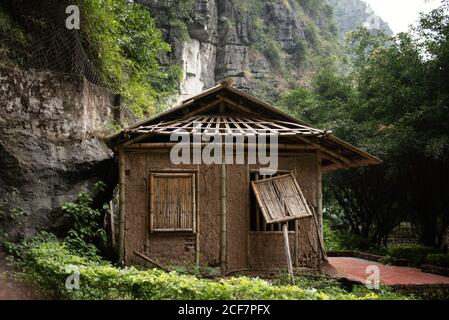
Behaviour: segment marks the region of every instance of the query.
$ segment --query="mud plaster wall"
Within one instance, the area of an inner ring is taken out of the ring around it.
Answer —
[[[173,165],[170,160],[168,151],[158,150],[150,151],[129,151],[125,153],[126,193],[125,216],[125,260],[127,264],[144,264],[143,260],[132,253],[135,251],[144,252],[150,257],[162,263],[177,264],[195,263],[195,248],[188,244],[195,238],[193,234],[185,233],[148,233],[148,215],[149,211],[148,180],[150,172],[167,169],[197,170],[199,199],[198,205],[200,237],[200,264],[214,266],[219,266],[220,232],[220,165]],[[238,165],[228,165],[227,170],[227,228],[227,270],[235,270],[247,268],[261,269],[285,267],[285,257],[282,233],[253,234],[248,235],[249,225],[249,197],[250,193],[249,176],[249,168],[256,169],[258,166]],[[306,198],[312,206],[316,207],[316,198],[317,184],[316,177],[317,163],[315,153],[291,156],[279,156],[279,169],[295,171]],[[313,267],[318,263],[317,246],[317,238],[312,219],[307,218],[300,221],[299,248],[298,256],[293,252],[294,242],[294,234],[289,235],[293,258],[298,257],[299,265]]]
[[[216,165],[209,166],[201,165],[175,165],[171,163],[168,151],[160,150],[152,150],[148,152],[143,151],[135,152],[130,151],[126,152],[125,163],[126,181],[125,192],[126,196],[125,215],[125,260],[127,264],[143,264],[142,259],[132,254],[134,250],[144,252],[150,257],[162,263],[177,264],[190,264],[195,262],[195,248],[190,244],[195,237],[192,233],[148,233],[148,215],[149,211],[148,184],[149,172],[167,169],[192,170],[198,170],[198,184],[197,188],[199,195],[198,205],[200,233],[200,263],[204,265],[219,266],[219,240],[220,218],[219,213],[220,167]]]

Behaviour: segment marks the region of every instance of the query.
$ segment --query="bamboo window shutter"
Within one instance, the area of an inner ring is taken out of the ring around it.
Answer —
[[[291,220],[313,216],[308,206],[305,198],[293,173],[289,173],[289,174],[277,176],[272,178],[264,179],[251,182],[254,193],[265,220],[267,224],[287,222]]]
[[[195,174],[191,173],[152,173],[150,177],[150,232],[157,232],[180,231],[189,232],[195,232]]]

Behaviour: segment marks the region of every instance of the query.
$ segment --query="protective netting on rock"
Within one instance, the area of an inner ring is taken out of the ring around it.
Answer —
[[[14,52],[14,63],[25,69],[47,70],[74,74],[82,76],[91,82],[97,85],[114,89],[104,78],[88,54],[88,37],[80,30],[66,28],[66,19],[71,15],[65,12],[70,3],[64,0],[43,0],[35,1],[13,0],[6,4],[2,4],[0,9],[4,10],[10,15],[14,28],[20,28],[26,40],[12,45],[8,50]]]

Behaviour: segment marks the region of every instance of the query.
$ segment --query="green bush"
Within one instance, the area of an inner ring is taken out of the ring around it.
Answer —
[[[344,249],[340,240],[339,235],[336,231],[332,229],[328,220],[324,220],[323,223],[323,235],[325,247],[326,252],[327,251],[337,251],[344,250]]]
[[[417,245],[407,245],[405,246],[392,246],[387,249],[387,253],[390,257],[398,259],[407,259],[409,265],[414,266],[419,266],[425,263],[427,258],[429,254],[433,254],[438,253],[437,249],[430,247],[423,246]]]
[[[69,218],[71,223],[71,228],[68,232],[64,242],[70,249],[83,256],[92,259],[96,259],[98,254],[98,248],[103,249],[106,245],[106,233],[103,227],[103,219],[105,212],[104,208],[93,208],[94,198],[99,192],[104,191],[105,185],[103,182],[99,181],[95,185],[93,192],[79,192],[76,202],[67,202],[62,207],[65,216]]]
[[[203,279],[187,275],[181,275],[176,272],[169,273],[155,269],[141,271],[133,267],[118,268],[105,261],[92,261],[72,253],[64,243],[58,241],[52,236],[47,233],[34,239],[28,240],[13,249],[15,265],[21,269],[23,278],[33,283],[46,297],[65,299],[222,299],[227,300],[288,299],[303,299],[307,300],[324,299],[379,299],[387,297],[366,290],[361,294],[352,294],[340,289],[330,290],[305,289],[299,286],[276,284],[258,278],[234,277],[215,281]],[[70,290],[65,287],[66,280],[73,270],[73,266],[78,267],[80,278],[80,290]],[[390,295],[386,298],[404,298],[399,296]]]
[[[134,113],[139,116],[155,113],[157,99],[176,93],[182,74],[180,66],[162,66],[159,62],[158,56],[171,50],[169,44],[163,41],[162,35],[148,9],[137,3],[118,0],[77,0],[83,10],[82,21],[85,30],[84,39],[87,39],[88,50],[109,85],[124,97],[125,103],[129,104]]]
[[[449,254],[437,254],[433,253],[435,254],[430,254],[427,256],[426,263],[429,264],[444,267],[448,267],[449,269]]]
[[[377,254],[377,249],[373,247],[373,244],[369,240],[362,237],[354,234],[350,232],[332,228],[330,221],[324,219],[323,228],[323,234],[325,245],[326,251],[335,251],[356,250],[365,251],[374,253],[375,251]]]

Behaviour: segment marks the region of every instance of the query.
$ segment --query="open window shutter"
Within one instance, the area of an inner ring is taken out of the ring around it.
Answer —
[[[306,217],[312,216],[312,214],[305,198],[293,173],[251,182],[253,190],[260,208],[267,223],[279,223]]]
[[[150,175],[150,231],[154,232],[159,231],[195,231],[195,181],[194,174],[190,173],[155,173]]]

